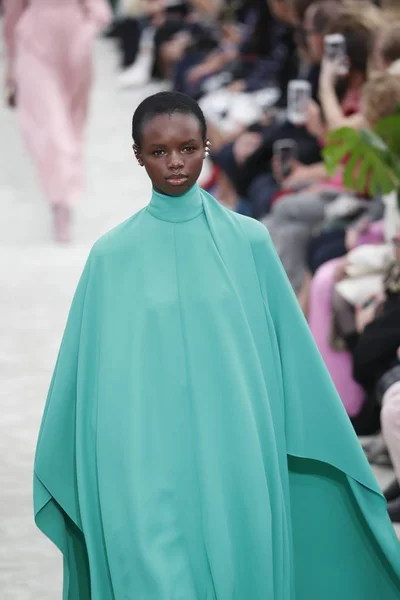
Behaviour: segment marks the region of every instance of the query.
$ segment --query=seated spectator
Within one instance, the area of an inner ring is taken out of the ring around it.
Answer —
[[[317,141],[313,135],[309,134],[305,127],[296,127],[288,120],[274,122],[266,126],[255,127],[238,137],[235,142],[227,145],[219,152],[213,155],[213,159],[220,167],[227,178],[223,179],[224,188],[223,201],[234,208],[238,203],[240,197],[246,199],[251,208],[245,211],[256,219],[268,212],[270,202],[273,195],[279,187],[272,175],[271,170],[272,150],[274,142],[279,139],[288,138],[294,139],[298,145],[298,158],[304,164],[311,164],[320,160],[320,148]],[[319,10],[312,17],[312,29],[321,33],[313,35],[319,40],[319,55],[309,52],[310,44],[302,49],[303,55],[307,50],[310,67],[307,78],[311,85],[313,97],[317,100],[319,67],[323,52],[323,36],[330,21],[337,15],[340,4],[333,1],[320,2]],[[262,176],[261,181],[256,180],[258,176]],[[300,44],[304,41],[301,37]]]
[[[325,262],[344,255],[355,246],[357,239],[366,233],[371,222],[380,218],[379,201],[371,207],[371,215],[367,212],[366,218],[357,219],[352,223],[345,222],[334,227],[323,227],[320,232],[313,236],[308,247],[307,260],[310,272],[306,279],[310,280],[320,266]],[[367,123],[373,126],[379,119],[392,114],[399,98],[399,85],[398,80],[377,75],[364,87],[363,96],[367,101],[363,110]],[[378,71],[383,72],[387,69],[391,74],[400,75],[400,23],[395,23],[382,28],[378,34],[375,42],[374,55],[374,66]]]
[[[272,128],[266,128],[264,141],[257,131],[246,134],[240,137],[233,148],[233,159],[237,153],[240,164],[234,165],[235,161],[230,158],[228,148],[224,157],[225,165],[230,159],[231,166],[229,174],[239,195],[247,198],[251,205],[261,205],[261,210],[255,210],[254,217],[259,218],[261,212],[268,213],[271,197],[276,189],[276,184],[271,176],[268,164],[271,158],[271,136],[276,139],[275,134],[280,138],[294,137],[298,141],[301,161],[306,165],[315,162],[319,159],[319,151],[314,138],[302,128],[296,128],[280,123],[277,128],[278,132],[274,132]],[[342,11],[358,22],[359,26],[370,32],[375,31],[382,22],[380,11],[366,0],[350,1],[351,0],[317,2],[308,0],[289,0],[301,20],[301,27],[298,31],[301,43],[305,40],[309,49],[308,57],[312,64],[319,65],[322,59],[324,45],[323,38],[325,34],[332,31],[331,26],[338,14]],[[309,77],[314,89],[314,100],[318,99],[316,86],[318,79],[318,67],[311,69]],[[354,99],[351,94],[344,102],[343,107],[346,117],[354,111]],[[309,177],[308,169],[303,169],[297,176]],[[304,57],[304,50],[300,47],[299,51]],[[343,91],[339,89],[339,98]]]
[[[267,227],[295,291],[299,296],[302,290],[306,273],[306,252],[313,230],[324,221],[327,212],[333,213],[331,204],[343,191],[341,176],[328,179],[324,163],[320,163],[309,167],[298,164],[293,173],[281,184],[288,189],[301,185],[305,189],[299,193],[286,195],[272,206],[271,213],[263,222]],[[341,104],[335,94],[335,81],[337,77],[334,63],[329,63],[324,58],[320,78],[319,92],[325,117],[325,125],[318,115],[320,123],[317,128],[313,122],[313,131],[317,134],[320,129],[319,137],[323,138],[327,129],[343,126],[361,126],[364,117],[356,112],[360,105],[360,93],[366,77],[368,60],[372,50],[372,32],[364,28],[354,16],[344,13],[331,25],[335,31],[343,34],[346,40],[348,57],[350,68]],[[347,202],[349,215],[360,210],[363,205],[354,198]],[[346,111],[354,115],[346,116]]]

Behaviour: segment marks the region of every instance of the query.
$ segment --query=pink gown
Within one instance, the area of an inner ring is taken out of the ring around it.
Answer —
[[[83,153],[83,139],[92,75],[92,48],[95,32],[110,22],[111,12],[105,0],[4,0],[4,28],[7,57],[6,83],[16,87],[17,104],[23,135],[29,152],[37,170],[43,191],[51,204],[71,206],[79,200],[82,194],[84,166]]]

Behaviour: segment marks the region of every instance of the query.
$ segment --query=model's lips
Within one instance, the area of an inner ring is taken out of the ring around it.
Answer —
[[[166,178],[167,181],[172,185],[181,185],[187,181],[188,178],[189,177],[183,174],[175,174],[177,175],[172,175]]]

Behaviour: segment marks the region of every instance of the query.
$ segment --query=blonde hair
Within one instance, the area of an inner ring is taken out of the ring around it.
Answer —
[[[399,19],[400,15],[400,8],[398,0],[381,0],[380,4],[386,21],[389,23],[393,21],[393,19]]]
[[[400,21],[395,22],[382,28],[378,35],[379,43],[380,48],[379,48],[382,58],[386,64],[390,64],[399,59],[400,57]]]
[[[370,0],[342,0],[341,4],[349,14],[355,16],[360,23],[362,25],[367,29],[374,31],[384,25],[385,21],[383,11],[378,7],[371,3]]]
[[[389,117],[395,113],[397,107],[400,102],[400,76],[386,72],[373,74],[364,86],[362,96],[363,116],[371,127],[374,127],[378,121],[385,117]]]

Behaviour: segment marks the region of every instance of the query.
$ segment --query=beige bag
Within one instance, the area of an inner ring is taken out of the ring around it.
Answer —
[[[363,245],[355,248],[347,254],[346,278],[336,284],[335,289],[340,295],[352,305],[361,304],[371,296],[383,292],[383,279],[385,271],[394,259],[394,249],[391,240],[399,228],[400,216],[397,206],[396,193],[391,193],[383,198],[385,204],[384,225],[384,237],[386,243],[379,245]]]
[[[146,0],[119,0],[118,9],[119,14],[136,18],[140,17],[146,14]]]

